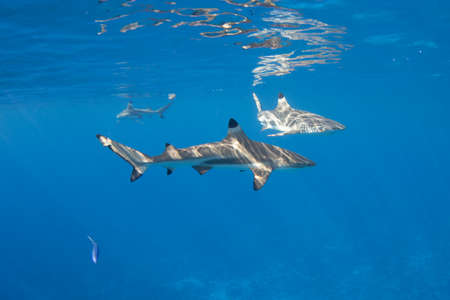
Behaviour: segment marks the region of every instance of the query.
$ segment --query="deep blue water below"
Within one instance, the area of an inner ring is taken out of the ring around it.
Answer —
[[[379,2],[346,0],[214,1],[110,1],[0,0],[0,299],[187,299],[223,300],[364,299],[450,299],[450,54],[450,3],[444,0]],[[292,150],[316,162],[316,167],[273,172],[262,190],[253,191],[253,173],[230,169],[213,169],[201,177],[190,167],[175,169],[170,177],[162,167],[150,167],[140,179],[130,184],[131,166],[100,145],[95,135],[100,133],[152,156],[162,154],[167,142],[179,148],[224,139],[229,118],[236,119],[249,138]],[[269,138],[259,125],[252,91],[258,95],[264,109],[274,109],[281,91],[293,107],[322,115],[345,124],[346,130],[329,134],[298,134]],[[160,108],[168,103],[168,93],[177,94],[162,120],[156,115],[133,120],[115,118],[131,99],[136,107]],[[86,235],[91,235],[101,247],[97,265],[91,261],[91,245]]]

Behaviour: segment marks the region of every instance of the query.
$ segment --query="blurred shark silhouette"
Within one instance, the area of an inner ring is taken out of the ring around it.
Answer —
[[[164,117],[163,113],[171,106],[173,102],[171,102],[164,106],[156,110],[153,110],[149,108],[135,108],[132,103],[132,101],[130,101],[127,105],[127,107],[116,116],[117,119],[126,118],[136,118],[140,119],[144,116],[146,115],[150,115],[159,114],[160,118],[164,118]]]
[[[316,114],[305,111],[292,108],[288,103],[284,95],[280,93],[278,99],[278,104],[274,110],[262,110],[260,102],[255,93],[253,93],[253,98],[256,104],[258,112],[257,118],[263,127],[262,130],[273,129],[281,132],[278,133],[267,135],[269,136],[281,136],[291,134],[314,133],[320,133],[330,131],[342,130],[346,127],[339,123]]]
[[[160,155],[151,157],[132,148],[121,144],[101,135],[96,135],[104,147],[107,147],[130,164],[132,165],[133,169],[130,180],[134,181],[141,177],[149,165],[158,165],[167,168],[167,175],[171,175],[175,168],[185,165],[192,166],[201,176],[213,168],[236,168],[240,170],[249,169],[253,172],[254,178],[254,182],[253,186],[254,190],[259,190],[266,182],[272,171],[276,169],[286,169],[299,168],[316,165],[312,161],[291,151],[276,146],[250,140],[246,135],[239,125],[234,119],[230,119],[228,126],[228,135],[221,141],[183,148],[178,149],[169,144],[166,144],[166,150]]]

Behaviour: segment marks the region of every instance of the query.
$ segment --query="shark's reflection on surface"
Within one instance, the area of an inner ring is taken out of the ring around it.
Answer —
[[[166,2],[158,4],[162,9],[143,2],[127,2],[126,6],[113,7],[117,5],[111,2],[106,10],[107,14],[99,12],[103,16],[94,21],[101,25],[98,35],[109,34],[115,30],[111,24],[106,33],[106,23],[121,23],[126,20],[127,24],[122,24],[116,28],[123,33],[131,31],[140,30],[144,27],[157,26],[170,29],[181,28],[187,26],[200,28],[198,34],[205,38],[218,38],[234,36],[238,41],[231,43],[240,46],[246,50],[258,48],[266,48],[269,53],[265,53],[259,57],[258,65],[252,69],[254,86],[262,83],[264,77],[288,75],[301,66],[311,71],[315,71],[314,66],[335,63],[339,62],[342,52],[352,47],[341,41],[346,32],[344,27],[330,25],[324,22],[311,18],[304,17],[299,11],[291,8],[283,7],[280,2],[272,0],[253,0],[243,1],[225,0],[225,7],[210,7],[206,8],[198,7],[191,8],[181,7],[175,2]],[[281,48],[289,48],[288,51],[279,52]],[[100,8],[107,8],[102,4]],[[117,15],[110,15],[113,11]],[[250,55],[248,50],[245,55]]]
[[[263,77],[274,76],[280,76],[288,74],[292,72],[298,67],[308,67],[312,70],[312,66],[325,64],[336,63],[340,60],[340,53],[352,47],[336,40],[346,33],[343,27],[332,26],[317,20],[303,17],[297,10],[274,9],[269,13],[269,17],[263,18],[264,21],[270,24],[270,28],[264,28],[248,36],[262,39],[273,38],[286,39],[292,42],[296,41],[303,42],[307,47],[299,47],[295,50],[286,53],[266,55],[259,57],[258,67],[253,70],[254,78],[253,86],[261,84]],[[271,47],[271,42],[267,44]],[[292,43],[286,43],[287,46]],[[295,55],[297,51],[299,54]]]
[[[259,190],[266,182],[272,171],[276,169],[286,169],[299,168],[316,165],[312,161],[294,152],[276,146],[254,141],[248,138],[239,125],[234,119],[230,119],[228,126],[228,134],[224,139],[218,142],[204,144],[178,149],[169,144],[166,144],[166,150],[160,155],[151,157],[137,150],[114,141],[107,137],[100,135],[96,135],[104,147],[108,147],[115,153],[132,165],[133,169],[131,177],[131,181],[138,180],[150,165],[158,165],[167,168],[167,174],[170,175],[175,168],[185,165],[191,166],[201,175],[213,168],[225,168],[250,169],[253,173],[254,177],[253,190]]]

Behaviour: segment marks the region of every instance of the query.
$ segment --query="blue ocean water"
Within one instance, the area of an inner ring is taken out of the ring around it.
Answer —
[[[450,3],[441,0],[380,2],[343,0],[217,1],[90,1],[21,0],[0,2],[0,164],[1,168],[0,213],[0,299],[204,299],[213,300],[276,299],[450,299],[450,166],[449,149]],[[179,148],[223,139],[229,118],[235,118],[250,138],[292,150],[316,162],[316,167],[274,172],[260,191],[252,191],[252,173],[215,169],[200,177],[192,168],[177,168],[170,177],[163,168],[151,167],[138,181],[130,183],[131,166],[100,145],[95,136],[98,132],[153,156],[163,152],[166,141]],[[293,107],[323,115],[346,125],[346,130],[327,135],[292,135],[268,138],[257,121],[252,91],[258,95],[264,109],[274,109],[280,91]],[[163,120],[156,116],[136,120],[116,120],[116,116],[131,99],[136,106],[157,108],[166,105],[169,92],[177,95]],[[97,265],[91,261],[91,245],[86,235],[94,237],[101,248]]]

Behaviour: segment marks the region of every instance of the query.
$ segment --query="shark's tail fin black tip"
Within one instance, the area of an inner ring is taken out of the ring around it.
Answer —
[[[232,118],[231,117],[228,124],[228,128],[235,128],[239,126],[238,122],[234,119]]]
[[[134,167],[130,178],[130,182],[133,182],[140,178],[143,174],[144,173],[141,173],[135,168]]]
[[[127,146],[114,141],[109,138],[99,134],[96,135],[96,136],[104,147],[108,147],[110,150],[129,163],[133,168],[132,175],[131,173],[130,181],[133,182],[140,178],[146,170],[148,166],[148,164],[153,162],[152,158],[139,151]]]

